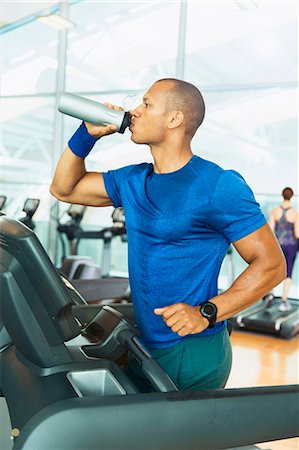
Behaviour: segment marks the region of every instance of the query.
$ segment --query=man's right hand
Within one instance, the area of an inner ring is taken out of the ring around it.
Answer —
[[[115,125],[110,124],[105,126],[106,125],[99,125],[91,123],[85,122],[85,125],[88,132],[90,134],[96,138],[100,138],[104,136],[112,134],[116,132],[117,132],[117,126]],[[123,111],[123,108],[113,105],[110,103],[104,103],[105,105],[111,109]]]
[[[56,169],[50,189],[51,194],[61,201],[91,206],[110,206],[114,204],[109,197],[105,187],[104,180],[102,173],[96,172],[86,172],[84,158],[78,157],[67,147],[61,156]],[[100,125],[84,122],[88,133],[98,139],[106,135],[114,134],[117,130],[117,126],[112,124],[106,125]],[[104,103],[108,107],[117,110],[123,110],[123,108],[108,103]]]

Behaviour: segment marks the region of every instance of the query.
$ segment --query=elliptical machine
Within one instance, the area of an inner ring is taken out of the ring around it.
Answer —
[[[120,236],[123,242],[126,242],[126,237],[125,218],[123,208],[115,208],[112,214],[113,227],[105,227],[99,230],[83,230],[80,225],[87,206],[77,205],[71,205],[66,213],[70,216],[70,220],[64,224],[59,223],[57,228],[62,246],[62,264],[59,271],[64,274],[69,280],[82,279],[110,278],[111,250],[112,241],[115,237]],[[98,266],[91,257],[78,255],[78,247],[81,239],[98,239],[103,240],[103,250],[101,267]],[[69,248],[69,256],[66,258],[66,249],[65,242],[63,238],[64,233],[67,237]],[[128,278],[127,276],[121,278]]]
[[[40,203],[40,199],[34,198],[27,198],[25,201],[22,211],[26,214],[18,220],[21,222],[31,229],[32,230],[34,230],[36,226],[32,219]]]
[[[92,279],[101,278],[101,269],[95,263],[91,257],[78,255],[78,247],[82,230],[80,224],[83,218],[84,213],[86,209],[86,206],[73,204],[68,208],[67,213],[70,218],[65,224],[58,222],[57,231],[58,231],[62,248],[62,264],[59,270],[66,277],[70,280],[77,279]],[[66,256],[66,246],[62,235],[65,234],[67,238],[69,249],[69,256]]]
[[[123,278],[104,276],[109,274],[111,252],[111,241],[115,235],[125,236],[124,219],[124,215],[120,211],[114,210],[112,217],[116,227],[110,227],[104,228],[99,231],[86,231],[81,228],[81,222],[83,218],[86,206],[72,204],[68,209],[67,213],[70,218],[66,223],[59,223],[57,228],[62,246],[62,264],[58,271],[68,280],[71,281],[78,291],[88,303],[110,303],[131,302],[129,281],[128,277]],[[104,239],[103,258],[103,266],[101,269],[91,257],[78,255],[78,246],[81,238],[86,239]],[[66,246],[63,237],[64,233],[67,237],[70,255],[66,257]]]

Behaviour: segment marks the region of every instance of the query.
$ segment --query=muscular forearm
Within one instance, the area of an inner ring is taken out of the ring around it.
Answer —
[[[229,318],[252,305],[261,298],[274,287],[280,283],[285,277],[285,263],[282,257],[275,266],[265,267],[266,262],[261,257],[251,262],[245,271],[236,279],[231,288],[215,297],[209,300],[216,304],[218,310],[217,317],[217,321],[225,320]]]
[[[208,300],[217,306],[217,323],[229,318],[248,307],[255,302],[276,285],[285,277],[285,265],[282,259],[278,266],[273,266],[265,269],[263,261],[261,259],[252,261],[248,267],[238,278],[233,284],[230,289],[225,292]],[[164,322],[175,332],[182,336],[199,333],[206,329],[209,324],[208,320],[201,315],[198,306],[194,307],[183,303],[177,303],[177,304],[155,309],[155,314],[163,316]]]
[[[60,198],[66,197],[70,195],[74,189],[76,185],[82,178],[86,173],[85,164],[84,159],[77,156],[67,147],[63,153],[57,165],[56,169],[51,186],[50,187],[50,191],[55,197]]]

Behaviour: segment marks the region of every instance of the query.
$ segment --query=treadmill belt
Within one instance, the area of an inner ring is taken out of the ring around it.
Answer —
[[[263,299],[260,300],[255,304],[235,316],[235,327],[241,330],[249,330],[264,333],[268,333],[288,339],[299,333],[299,301],[296,299],[289,299],[288,303],[291,307],[289,311],[279,311],[279,307],[281,304],[281,297],[275,297],[272,306],[268,307]]]
[[[278,305],[274,305],[270,308],[266,308],[246,317],[244,317],[242,322],[249,328],[258,328],[262,327],[266,331],[275,331],[275,322],[279,319],[285,319],[291,315],[299,309],[292,305],[291,310],[284,312],[279,311]]]

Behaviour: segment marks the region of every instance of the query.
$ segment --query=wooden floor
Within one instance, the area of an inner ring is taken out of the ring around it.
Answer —
[[[299,384],[299,335],[290,340],[285,340],[277,337],[241,331],[233,331],[231,338],[233,349],[233,365],[230,377],[226,387],[230,388],[239,387],[267,386],[291,384]],[[299,449],[299,438],[283,440],[257,444],[257,447],[263,449],[284,450]]]

